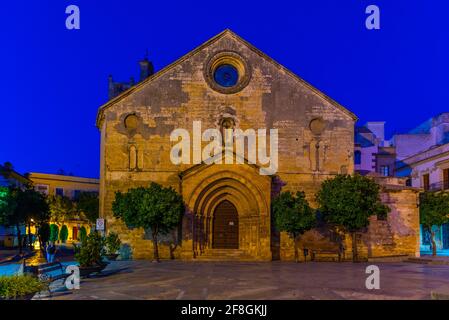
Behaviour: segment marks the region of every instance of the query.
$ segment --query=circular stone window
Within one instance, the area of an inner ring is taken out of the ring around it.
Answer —
[[[239,78],[239,74],[237,69],[233,66],[229,64],[224,64],[217,67],[214,72],[214,79],[216,83],[223,87],[231,87],[235,86],[238,82]]]
[[[204,76],[210,87],[216,91],[226,94],[232,94],[241,91],[249,83],[251,71],[249,66],[246,62],[240,55],[234,52],[221,52],[212,56],[208,61],[205,67]]]
[[[324,131],[326,127],[326,125],[323,119],[319,118],[315,118],[317,119],[313,119],[310,123],[310,129],[314,135],[321,135]]]

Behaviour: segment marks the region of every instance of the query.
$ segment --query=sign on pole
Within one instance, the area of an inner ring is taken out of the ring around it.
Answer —
[[[105,229],[105,223],[104,219],[97,219],[96,222],[96,230],[99,231],[104,231]]]

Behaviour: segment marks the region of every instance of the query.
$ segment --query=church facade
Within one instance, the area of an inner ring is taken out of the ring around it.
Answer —
[[[181,226],[162,241],[160,253],[165,258],[269,261],[275,259],[289,260],[293,258],[293,245],[288,235],[277,233],[273,226],[271,212],[271,200],[281,191],[304,191],[311,205],[322,181],[342,173],[353,173],[354,133],[355,115],[270,58],[230,30],[226,30],[165,68],[151,75],[114,98],[100,108],[97,117],[97,126],[101,132],[100,215],[106,219],[107,230],[118,232],[134,258],[152,258],[151,238],[143,229],[130,229],[112,215],[112,205],[116,191],[126,192],[130,188],[149,185],[151,181],[173,188],[182,195],[187,208]],[[394,254],[415,255],[419,249],[418,218],[416,206],[416,191],[405,187],[386,188],[385,193],[396,208],[388,222],[373,222],[374,229],[361,238],[360,245],[369,254],[390,255]],[[208,164],[203,155],[208,142],[194,137],[209,129],[216,129],[225,135],[226,129],[261,132],[265,143],[257,142],[258,151],[256,157],[251,157],[248,150],[239,156],[233,148],[228,157]],[[173,140],[173,131],[183,129],[188,132],[192,147],[190,154],[177,154],[192,161],[173,162],[173,149],[179,141]],[[336,237],[326,231],[314,230],[304,237],[303,247],[331,247]],[[275,169],[263,174],[268,165],[265,158],[274,155],[277,150]],[[267,146],[260,154],[261,145]],[[275,129],[277,136],[270,134]]]

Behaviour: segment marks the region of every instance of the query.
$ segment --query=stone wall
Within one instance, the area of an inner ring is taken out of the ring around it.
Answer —
[[[146,185],[152,181],[171,187],[183,194],[180,175],[195,165],[174,165],[170,160],[170,152],[175,143],[170,141],[170,133],[176,128],[185,128],[192,134],[194,121],[201,121],[203,130],[211,128],[219,129],[223,119],[232,119],[236,129],[279,129],[279,148],[278,189],[305,191],[311,202],[322,180],[337,174],[353,172],[354,123],[356,118],[353,114],[231,32],[225,31],[163,70],[157,73],[122,95],[103,106],[98,113],[97,125],[101,130],[101,166],[100,200],[101,216],[107,219],[107,229],[119,232],[123,242],[131,247],[134,258],[146,258],[152,255],[150,240],[145,240],[144,229],[128,230],[122,223],[113,218],[111,208],[115,192]],[[249,76],[247,85],[239,91],[231,94],[224,94],[214,89],[206,79],[208,61],[221,52],[233,52],[244,58],[248,67]],[[270,249],[270,219],[257,212],[252,215],[259,218],[253,227],[259,230],[259,256],[269,257],[265,252]],[[182,248],[177,249],[175,255],[187,258],[194,245],[189,237],[187,214],[183,225]],[[265,197],[265,204],[270,206],[270,191],[265,183],[254,178],[250,179]],[[228,165],[228,171],[238,173],[241,165]],[[163,257],[169,255],[169,250],[164,247],[161,251]],[[266,166],[258,162],[258,167]],[[192,150],[195,154],[201,150]]]
[[[403,256],[419,257],[419,219],[418,196],[419,190],[414,188],[408,188],[404,186],[405,181],[400,179],[388,178],[376,178],[377,182],[382,185],[381,198],[382,202],[388,205],[391,210],[385,220],[380,220],[375,216],[370,217],[370,225],[366,231],[358,235],[357,244],[359,258],[364,259],[370,259]],[[339,241],[343,241],[345,249],[345,259],[352,259],[352,235],[343,233],[337,234],[324,226],[320,227],[305,234],[299,242],[300,254],[301,261],[305,259],[302,255],[302,248],[315,249],[337,249],[339,246]],[[283,233],[281,236],[281,260],[291,261],[294,260],[294,242],[288,235]],[[335,259],[337,255],[320,255],[320,259]]]

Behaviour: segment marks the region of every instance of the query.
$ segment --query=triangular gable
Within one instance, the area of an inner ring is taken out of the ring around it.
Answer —
[[[264,59],[270,62],[278,68],[305,86],[315,94],[351,117],[355,121],[358,119],[356,115],[325,94],[320,91],[291,71],[264,53],[229,29],[227,29],[212,38],[174,62],[165,67],[151,76],[145,79],[136,85],[112,99],[100,107],[97,114],[96,124],[99,129],[100,127],[100,123],[102,119],[104,110],[125,98],[135,92],[139,91],[146,84],[153,81],[202,50],[211,45],[225,36],[230,35],[240,42],[247,46],[251,50]]]

